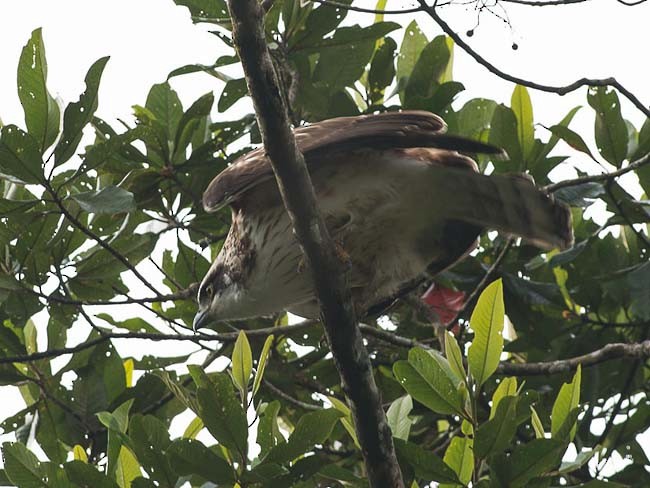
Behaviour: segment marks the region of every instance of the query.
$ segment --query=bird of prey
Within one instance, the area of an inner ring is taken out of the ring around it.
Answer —
[[[360,316],[394,296],[408,283],[418,278],[426,270],[435,273],[450,267],[473,250],[482,231],[489,229],[520,237],[542,248],[568,248],[573,242],[570,209],[538,189],[529,178],[521,175],[481,175],[474,160],[463,153],[501,153],[500,148],[446,133],[446,125],[440,117],[425,111],[402,111],[331,119],[296,129],[295,137],[311,176],[319,207],[329,231],[339,247],[349,256],[351,291],[356,312]],[[206,212],[214,212],[229,204],[232,212],[231,228],[221,250],[200,285],[198,293],[199,310],[194,321],[195,329],[215,321],[263,316],[286,310],[304,317],[318,317],[319,310],[309,274],[302,269],[302,254],[283,204],[270,163],[262,147],[245,154],[214,178],[202,197]]]

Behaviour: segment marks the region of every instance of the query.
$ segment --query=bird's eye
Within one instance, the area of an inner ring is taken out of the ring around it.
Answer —
[[[213,292],[214,292],[212,284],[208,284],[205,289],[205,291],[209,299],[210,297],[210,300],[213,296]]]

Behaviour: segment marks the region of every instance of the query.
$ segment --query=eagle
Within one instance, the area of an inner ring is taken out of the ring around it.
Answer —
[[[397,296],[426,271],[435,274],[452,266],[476,248],[480,232],[490,229],[522,238],[532,244],[545,249],[571,247],[573,240],[571,214],[567,207],[536,187],[526,175],[483,175],[467,153],[501,154],[503,150],[485,143],[446,133],[446,123],[438,116],[429,112],[408,110],[330,119],[295,129],[295,138],[310,173],[320,211],[340,253],[349,262],[349,282],[356,314],[361,317]],[[215,212],[226,206],[231,208],[231,227],[219,253],[200,284],[198,291],[198,312],[194,320],[195,330],[212,322],[266,316],[285,310],[306,318],[318,318],[319,308],[309,273],[305,272],[302,252],[282,200],[270,162],[262,147],[242,156],[213,179],[203,194],[203,205],[206,212]]]

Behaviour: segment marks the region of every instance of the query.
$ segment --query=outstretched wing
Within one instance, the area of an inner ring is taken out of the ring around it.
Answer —
[[[472,153],[501,154],[502,150],[493,146],[458,136],[446,134],[446,125],[440,117],[426,111],[402,111],[352,117],[344,117],[327,120],[294,130],[298,146],[305,158],[306,164],[310,167],[332,161],[340,162],[341,158],[332,157],[342,152],[364,149],[391,149],[417,147],[428,148],[437,148]],[[203,196],[203,204],[206,211],[213,212],[237,200],[248,190],[273,177],[272,167],[262,147],[241,157],[212,180]]]

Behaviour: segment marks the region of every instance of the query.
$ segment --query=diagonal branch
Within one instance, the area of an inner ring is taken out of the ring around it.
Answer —
[[[436,9],[435,2],[433,6],[429,6],[425,0],[419,0],[420,6],[440,27],[459,46],[477,62],[486,68],[492,73],[505,80],[524,86],[541,91],[563,95],[576,90],[584,86],[610,86],[616,89],[621,93],[629,100],[642,112],[648,117],[650,117],[650,107],[643,104],[635,95],[622,85],[613,77],[601,79],[596,79],[582,78],[570,84],[563,86],[557,86],[545,85],[514,76],[503,71],[492,64],[479,54],[441,18]]]
[[[334,244],[319,213],[311,180],[289,125],[287,109],[284,105],[265,38],[263,23],[263,10],[258,0],[228,0],[233,30],[233,40],[242,63],[249,91],[253,101],[264,146],[272,165],[284,203],[292,222],[297,239],[302,247],[320,305],[325,332],[342,382],[343,390],[348,398],[371,487],[402,488],[404,484],[396,457],[391,434],[382,406],[381,396],[374,380],[372,367],[357,322],[346,275],[335,251]]]
[[[550,184],[542,188],[544,191],[550,193],[554,192],[562,188],[581,185],[582,184],[592,182],[604,182],[612,180],[631,171],[634,171],[645,165],[650,163],[650,152],[644,156],[632,162],[627,166],[616,171],[595,175],[589,175],[573,179],[566,180]]]

